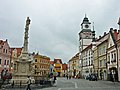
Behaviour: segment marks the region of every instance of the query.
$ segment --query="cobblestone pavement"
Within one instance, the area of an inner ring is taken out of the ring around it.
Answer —
[[[115,83],[108,81],[99,81],[101,80],[97,81],[90,81],[82,79],[72,79],[68,80],[65,78],[58,78],[57,81],[56,85],[55,85],[52,87],[43,87],[41,88],[40,86],[36,86],[32,85],[31,88],[32,86],[32,90],[120,90],[120,83],[116,82]],[[15,89],[10,88],[4,89],[7,90],[25,90],[25,86],[24,88],[13,88]]]

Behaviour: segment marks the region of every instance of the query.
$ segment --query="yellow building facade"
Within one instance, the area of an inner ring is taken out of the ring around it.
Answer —
[[[41,79],[47,77],[49,73],[50,67],[50,58],[46,56],[38,55],[40,54],[35,54],[34,59],[34,78],[37,79]]]
[[[54,59],[54,71],[57,72],[57,76],[59,77],[62,76],[62,60],[60,59]]]

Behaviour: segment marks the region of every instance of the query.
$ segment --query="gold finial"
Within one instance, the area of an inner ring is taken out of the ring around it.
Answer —
[[[85,18],[87,16],[85,12]]]

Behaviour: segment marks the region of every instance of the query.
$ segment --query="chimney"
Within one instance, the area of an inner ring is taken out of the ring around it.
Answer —
[[[104,37],[106,34],[106,32],[104,32]]]
[[[110,28],[110,30],[113,30],[113,28]]]
[[[115,32],[113,33],[116,41],[118,38],[118,34],[117,29],[112,30]]]
[[[118,33],[120,33],[120,30],[118,30]]]
[[[32,55],[35,55],[35,52],[33,52]]]
[[[102,36],[99,36],[99,40],[101,37]]]
[[[114,32],[117,32],[117,29],[114,29]]]
[[[6,43],[8,41],[6,38]]]

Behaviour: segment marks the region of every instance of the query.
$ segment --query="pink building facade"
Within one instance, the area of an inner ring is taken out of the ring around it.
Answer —
[[[7,40],[3,41],[5,40],[0,40],[0,73],[1,75],[1,71],[4,69],[8,70],[9,73],[10,71],[10,58],[11,54],[10,51],[10,47]]]

